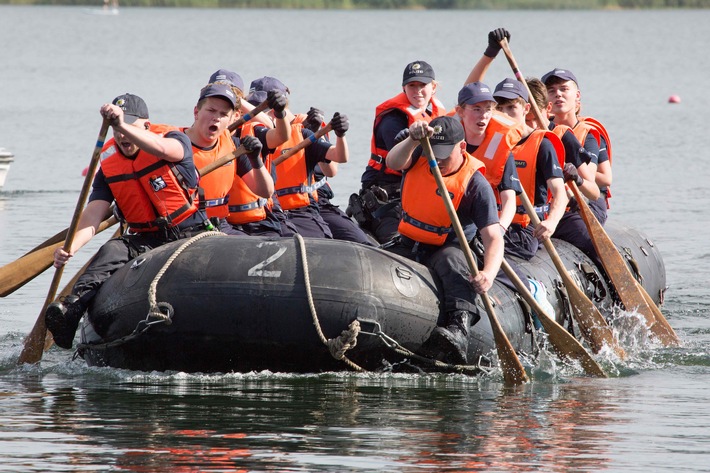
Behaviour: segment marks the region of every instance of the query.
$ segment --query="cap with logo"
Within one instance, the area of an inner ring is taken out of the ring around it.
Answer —
[[[240,91],[244,91],[244,84],[243,80],[240,75],[235,72],[224,69],[219,69],[210,76],[208,83],[224,82],[232,86],[236,87],[240,89]]]
[[[433,153],[436,159],[441,160],[448,159],[455,146],[462,142],[466,136],[462,125],[457,119],[447,116],[442,116],[436,118],[429,123],[430,127],[434,128],[434,133],[429,139]]]
[[[474,82],[466,85],[458,92],[458,105],[471,105],[486,101],[495,101],[489,87],[485,84],[481,82]]]
[[[555,77],[561,79],[565,81],[572,81],[579,85],[575,76],[571,71],[558,68],[556,68],[542,76],[541,81],[542,82],[547,85],[547,83],[551,78]]]
[[[201,90],[199,100],[201,100],[210,97],[217,97],[223,99],[231,104],[233,108],[236,107],[237,102],[237,98],[234,92],[229,85],[225,83],[221,83],[212,83],[205,87]]]
[[[147,106],[145,102],[141,97],[132,94],[126,93],[115,98],[111,103],[121,108],[124,112],[124,122],[128,124],[132,124],[138,119],[149,119],[149,114]]]
[[[499,98],[512,99],[521,98],[527,102],[529,96],[526,88],[518,79],[507,78],[498,84],[497,84],[493,94],[493,98]]]
[[[435,80],[435,76],[434,71],[431,65],[424,61],[415,61],[408,64],[404,70],[402,85],[403,86],[411,82],[419,82],[427,84]]]

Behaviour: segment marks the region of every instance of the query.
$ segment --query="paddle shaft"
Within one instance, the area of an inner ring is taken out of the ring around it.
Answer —
[[[588,375],[596,377],[607,377],[602,369],[575,337],[546,313],[531,293],[529,289],[521,280],[507,261],[503,260],[501,267],[506,275],[513,283],[519,293],[537,315],[542,325],[555,352],[562,358],[570,359],[579,361],[582,367]]]
[[[579,206],[579,212],[588,230],[591,239],[598,256],[626,311],[636,310],[644,316],[646,327],[666,346],[679,346],[680,340],[654,302],[649,303],[645,291],[629,269],[617,248],[587,204],[577,186],[573,181],[569,185]]]
[[[35,363],[41,361],[46,334],[46,329],[44,313],[49,305],[54,299],[65,266],[61,266],[56,269],[43,307],[32,330],[25,340],[23,349],[18,360],[19,363]],[[90,190],[92,180],[99,162],[100,156],[109,127],[109,121],[104,119],[100,129],[97,141],[75,209],[67,234],[64,246],[64,251],[70,252],[82,212]]]
[[[296,145],[277,157],[272,161],[272,166],[276,166],[297,153],[308,146],[317,141],[332,130],[332,126],[329,122],[325,127],[323,127],[318,130],[312,135],[306,138],[301,141]]]
[[[528,377],[516,353],[504,332],[496,316],[493,306],[487,293],[479,294],[487,312],[493,333],[505,382],[509,386],[519,385],[528,382]],[[470,271],[474,276],[479,273],[478,268],[467,242],[466,236],[459,220],[437,163],[428,138],[426,137],[420,140],[422,148],[428,161],[446,208]]]
[[[262,102],[249,112],[243,115],[233,123],[228,126],[229,132],[234,132],[238,128],[255,117],[257,115],[265,110],[269,109],[268,100],[265,100]]]

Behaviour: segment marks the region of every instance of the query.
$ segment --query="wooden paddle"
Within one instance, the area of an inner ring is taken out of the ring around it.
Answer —
[[[680,340],[661,312],[653,301],[648,301],[650,297],[634,277],[617,248],[587,204],[577,186],[574,182],[569,182],[568,186],[572,191],[579,207],[579,212],[586,225],[593,244],[599,258],[616,291],[619,296],[624,307],[628,311],[635,310],[644,316],[646,326],[658,339],[665,346],[680,346]]]
[[[243,115],[233,123],[228,126],[229,131],[233,132],[242,125],[247,122],[254,118],[255,116],[269,108],[268,101],[267,99],[262,102],[248,113]]]
[[[272,166],[276,166],[308,146],[317,141],[332,130],[332,126],[329,122],[327,125],[321,128],[315,133],[307,138],[302,140],[296,145],[277,157],[272,161]]]
[[[505,382],[509,386],[519,385],[529,381],[526,373],[516,353],[498,321],[492,304],[487,294],[479,294],[485,306],[493,333],[496,346]],[[474,276],[479,273],[478,268],[467,242],[466,236],[459,220],[432,150],[428,137],[424,137],[420,142],[434,176],[462,250],[464,254],[470,271]]]
[[[62,276],[64,265],[56,269],[43,307],[32,330],[25,340],[23,349],[18,360],[19,363],[35,363],[41,360],[46,335],[45,312],[50,303],[54,300],[56,292]],[[72,219],[63,248],[66,252],[71,251],[71,247],[85,203],[88,197],[92,180],[100,159],[101,152],[109,126],[109,121],[105,118],[102,123],[96,144]]]
[[[546,313],[531,293],[528,286],[524,284],[512,268],[508,262],[504,260],[502,263],[502,268],[504,272],[513,283],[519,293],[537,315],[547,335],[553,349],[561,358],[579,361],[582,367],[588,375],[596,377],[607,377],[602,369],[575,337]]]
[[[79,278],[86,270],[92,262],[96,254],[92,258],[88,259],[84,265],[65,286],[62,291],[58,294],[57,298],[61,298],[70,294],[71,294],[73,287]],[[47,331],[46,332],[44,347],[45,353],[53,345],[54,341],[51,332]],[[109,239],[113,239],[119,237],[122,233],[123,230],[120,225],[119,227]]]
[[[545,239],[543,243],[563,280],[573,307],[573,313],[585,339],[590,345],[596,354],[606,342],[623,360],[627,354],[618,344],[609,325],[590,300],[574,282],[564,266],[550,239]],[[539,124],[542,128],[549,122],[542,114],[538,107],[526,82],[509,47],[507,39],[503,38],[500,44],[516,77],[525,88],[530,98],[529,102]],[[534,224],[538,225],[540,221],[533,207],[524,191],[520,196],[526,211]]]
[[[43,244],[24,256],[0,268],[0,297],[5,297],[11,294],[48,269],[53,263],[53,256],[56,249],[64,244],[64,240],[57,242],[51,242],[48,246]],[[111,215],[98,226],[97,234],[114,225],[117,221],[115,217]],[[47,240],[49,243],[52,239]]]

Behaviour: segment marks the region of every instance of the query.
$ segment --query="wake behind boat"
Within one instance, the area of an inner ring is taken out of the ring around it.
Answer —
[[[434,366],[407,353],[417,352],[435,326],[439,315],[439,290],[427,267],[380,249],[338,240],[239,238],[216,234],[189,241],[176,241],[146,253],[117,271],[101,288],[82,324],[79,354],[91,365],[152,371],[219,372],[265,370],[289,372],[313,372],[350,369],[337,352],[345,350],[345,357],[366,370],[387,370],[396,366],[408,370],[432,370]],[[606,229],[649,294],[658,302],[665,288],[665,270],[659,250],[639,231],[608,221]],[[497,282],[489,293],[501,324],[516,351],[534,356],[538,351],[532,313],[513,290]],[[586,256],[567,242],[553,241],[571,276],[607,318],[613,318],[614,298],[603,272]],[[544,285],[546,298],[554,310],[556,321],[578,335],[569,299],[549,255],[542,249],[531,261],[516,261],[524,274]],[[496,346],[487,316],[479,300],[480,321],[470,329],[468,359],[488,367]]]

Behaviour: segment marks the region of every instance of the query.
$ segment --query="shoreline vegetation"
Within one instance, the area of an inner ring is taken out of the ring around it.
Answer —
[[[172,7],[195,8],[242,8],[307,9],[399,9],[406,10],[449,9],[505,10],[568,9],[584,10],[619,9],[710,8],[710,0],[508,0],[504,1],[500,0],[119,0],[120,7]],[[102,0],[0,0],[0,4],[13,5],[53,5],[76,6],[103,6]]]

